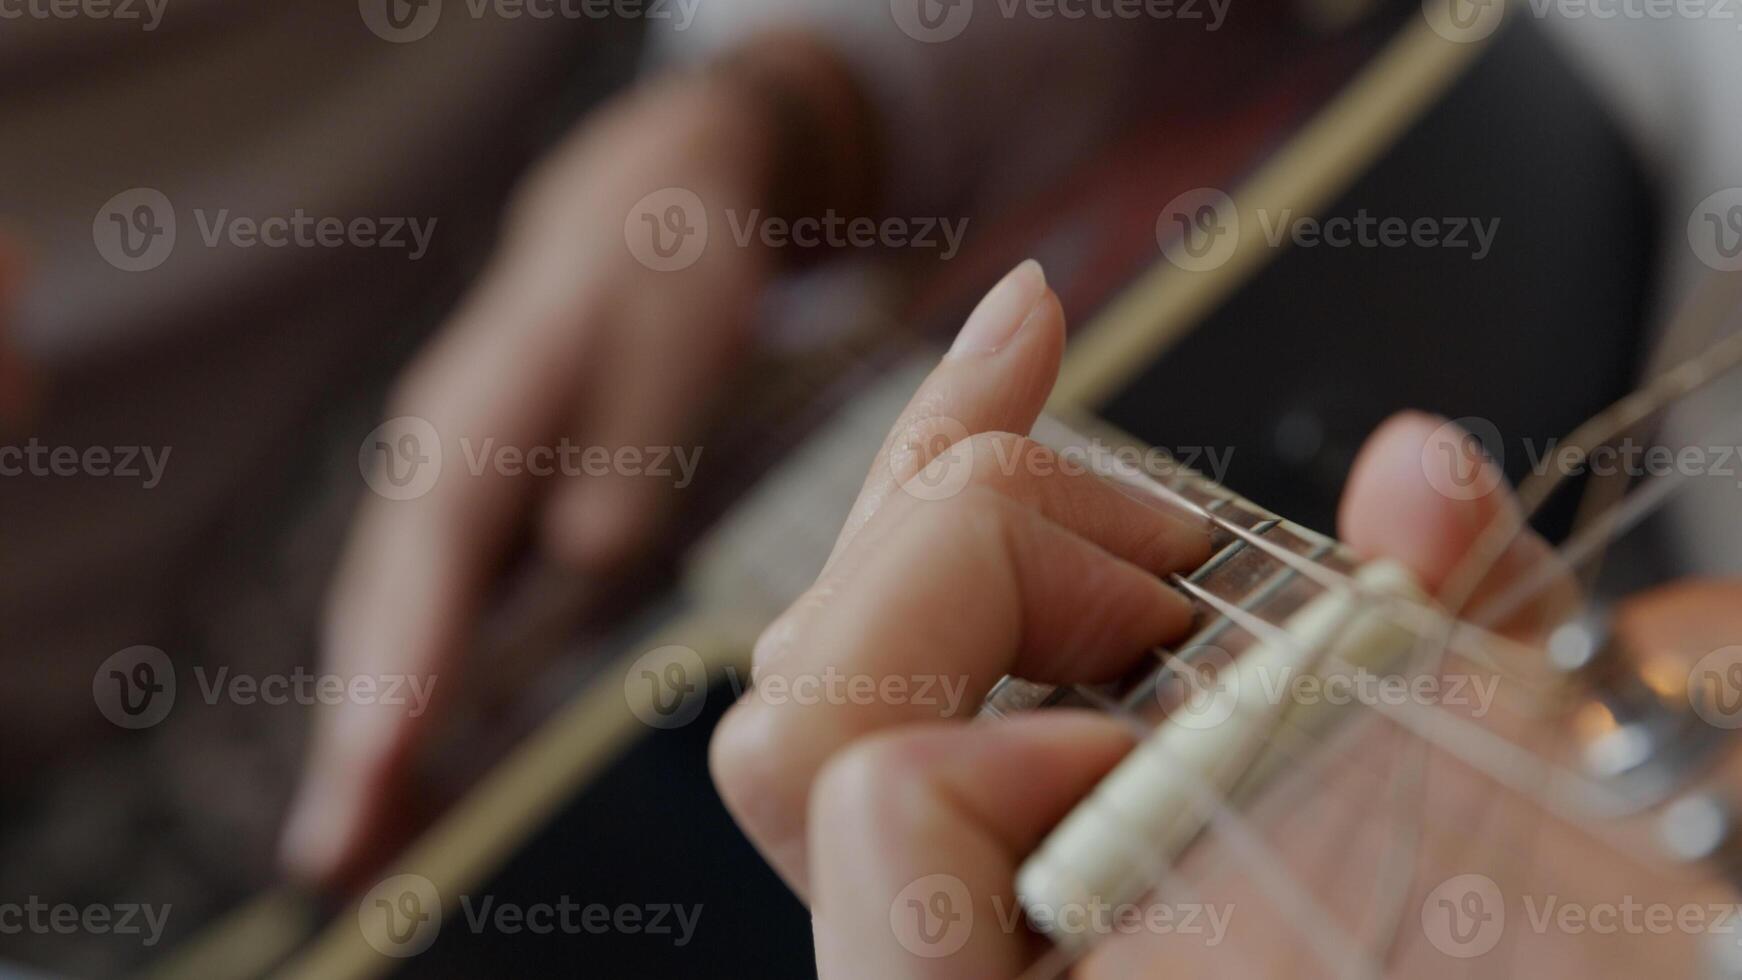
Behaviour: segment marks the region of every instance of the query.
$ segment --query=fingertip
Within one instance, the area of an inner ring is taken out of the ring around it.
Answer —
[[[1037,261],[1029,259],[1017,265],[986,293],[965,321],[949,351],[951,357],[973,357],[994,354],[1001,350],[1020,334],[1036,309],[1050,293],[1043,270]]]
[[[1389,418],[1370,437],[1358,455],[1340,505],[1338,523],[1343,540],[1364,557],[1386,556],[1404,563],[1430,591],[1437,589],[1467,552],[1478,534],[1512,499],[1503,474],[1487,456],[1469,451],[1469,433],[1444,418],[1419,411],[1403,411]]]

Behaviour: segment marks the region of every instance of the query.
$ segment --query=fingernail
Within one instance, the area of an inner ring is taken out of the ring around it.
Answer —
[[[1047,285],[1043,270],[1037,261],[1030,259],[1020,264],[1003,278],[980,302],[968,318],[949,351],[952,356],[994,353],[1011,340],[1030,313],[1046,294]]]

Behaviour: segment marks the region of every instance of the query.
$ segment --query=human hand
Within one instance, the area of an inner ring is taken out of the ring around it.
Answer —
[[[716,782],[743,829],[812,909],[820,976],[1009,977],[1032,964],[1043,944],[1025,926],[1012,889],[1018,866],[1047,832],[1130,750],[1130,729],[1105,715],[1052,711],[985,724],[961,724],[996,680],[1006,673],[1058,684],[1117,678],[1151,647],[1186,631],[1189,611],[1157,576],[1202,562],[1207,539],[1189,520],[1139,504],[1091,476],[1066,476],[1045,465],[999,467],[996,459],[1046,461],[1049,451],[1011,433],[1028,431],[1050,389],[1064,335],[1061,314],[1036,269],[1025,265],[991,293],[895,427],[817,584],[765,633],[755,653],[757,686],[831,673],[878,690],[917,691],[928,677],[965,695],[939,703],[883,697],[849,703],[807,704],[748,696],[723,719],[711,749]],[[1483,528],[1517,506],[1505,488],[1471,500],[1437,493],[1429,466],[1453,464],[1427,448],[1441,421],[1410,412],[1391,419],[1373,435],[1354,468],[1341,510],[1343,538],[1357,553],[1399,561],[1430,591],[1441,589]],[[1301,931],[1333,932],[1263,886],[1210,843],[1193,859],[1223,869],[1204,876],[1202,894],[1241,912],[1220,946],[1176,935],[1113,935],[1080,967],[1089,975],[1196,975],[1234,965],[1258,975],[1283,975],[1324,965],[1312,954],[1340,941]],[[1376,854],[1398,820],[1369,785],[1397,742],[1368,738],[1354,754],[1375,766],[1334,768],[1311,806],[1281,816],[1289,831],[1278,866],[1302,872],[1314,898],[1364,930],[1372,864],[1345,860],[1353,849]],[[904,945],[894,920],[915,885],[946,878],[959,890],[970,920],[944,955]],[[1460,815],[1490,806],[1494,786],[1440,767],[1429,793],[1461,834]],[[1570,833],[1539,842],[1540,859],[1589,885],[1616,871]],[[1475,600],[1554,559],[1545,542],[1527,533],[1514,540]],[[1457,974],[1465,964],[1417,937],[1399,945],[1403,975]],[[1621,962],[1605,937],[1568,952],[1563,935],[1542,962]],[[1424,855],[1422,881],[1448,877],[1462,867],[1437,848]],[[1518,615],[1507,624],[1527,641],[1553,616]],[[1542,814],[1512,802],[1492,807],[1508,817],[1537,820]],[[1563,612],[1569,593],[1563,580],[1545,594]],[[1420,899],[1404,906],[1404,928],[1411,928]],[[1631,882],[1645,890],[1663,882],[1639,875]],[[989,352],[974,339],[1005,335]]]
[[[666,189],[680,188],[712,213],[765,207],[776,165],[776,124],[757,87],[686,75],[644,86],[604,110],[548,158],[516,196],[497,255],[437,337],[397,386],[387,416],[422,420],[444,447],[447,460],[429,490],[408,500],[369,495],[360,508],[330,594],[323,638],[323,672],[345,677],[416,678],[434,695],[422,711],[399,705],[345,703],[318,711],[306,773],[282,841],[282,861],[297,877],[338,884],[396,842],[408,764],[438,717],[451,713],[455,681],[437,689],[435,678],[459,672],[482,604],[510,542],[529,524],[546,559],[596,574],[618,567],[647,537],[670,501],[672,487],[626,472],[544,475],[467,466],[466,447],[502,447],[524,452],[558,446],[646,449],[669,459],[696,461],[699,423],[746,345],[753,308],[775,264],[767,249],[718,232],[676,268],[643,240],[640,218],[662,219]]]

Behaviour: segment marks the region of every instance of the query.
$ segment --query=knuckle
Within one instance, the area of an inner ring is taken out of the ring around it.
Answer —
[[[843,819],[862,819],[868,812],[899,813],[906,810],[900,801],[922,791],[929,781],[931,764],[918,733],[897,731],[867,737],[841,750],[821,769],[812,796],[812,825],[827,825]]]
[[[834,577],[827,577],[817,581],[797,598],[788,608],[765,627],[752,648],[753,666],[758,670],[784,659],[797,645],[807,626],[832,605],[840,589]]]
[[[936,404],[921,404],[911,411],[892,433],[886,459],[896,483],[904,485],[916,477],[933,461],[970,436],[970,432],[962,422],[939,411]]]
[[[782,789],[790,768],[791,743],[779,713],[762,710],[752,703],[740,703],[732,708],[717,726],[710,743],[709,754],[710,772],[722,799],[739,822],[753,838],[765,842],[780,832]]]
[[[1017,475],[1035,470],[1034,464],[1038,458],[1050,454],[1050,450],[1026,436],[1005,431],[993,431],[974,434],[967,443],[972,453],[973,468],[971,483],[992,488],[1003,488],[1022,485]]]
[[[780,615],[763,630],[753,646],[752,655],[753,669],[759,670],[768,664],[778,661],[792,648],[797,626],[796,619],[802,614],[801,605],[807,600],[802,595],[788,610]]]
[[[951,542],[959,546],[1001,541],[1008,533],[1020,507],[1004,494],[988,486],[971,485],[958,494],[917,509],[908,525],[907,533],[934,548],[941,542]]]
[[[972,434],[949,445],[947,449],[937,453],[901,484],[909,495],[923,500],[936,501],[952,498],[974,487],[993,489],[1023,501],[1032,495],[1030,476],[1044,476],[1056,471],[1052,450],[1026,436],[1006,431],[986,431]]]

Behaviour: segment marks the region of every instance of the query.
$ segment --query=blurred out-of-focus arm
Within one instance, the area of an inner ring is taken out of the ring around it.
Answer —
[[[691,22],[657,22],[650,40],[650,66],[660,68],[717,60],[771,32],[806,34],[837,54],[873,112],[881,154],[877,161],[880,212],[914,217],[969,212],[1009,199],[1054,174],[1114,129],[1146,87],[1139,84],[1147,54],[1152,64],[1158,35],[1171,25],[1150,19],[1036,17],[1019,5],[1006,17],[1005,4],[944,3],[928,0],[743,0],[699,7]],[[917,18],[922,6],[937,18],[928,22]]]

